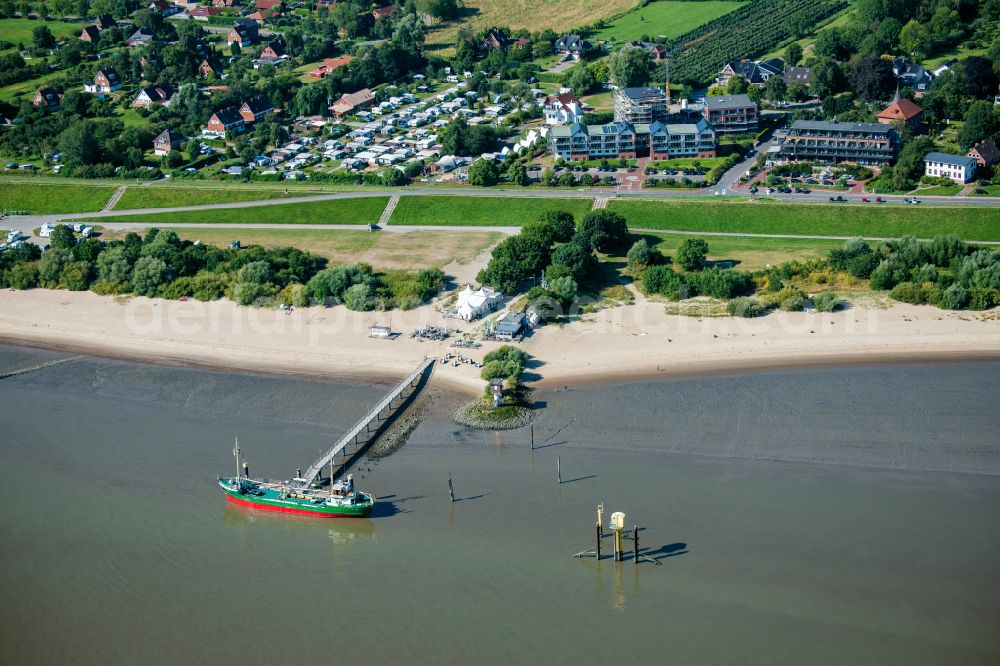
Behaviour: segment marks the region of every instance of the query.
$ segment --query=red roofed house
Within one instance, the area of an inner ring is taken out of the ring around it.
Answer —
[[[206,77],[212,74],[218,76],[222,76],[223,69],[220,63],[214,59],[205,58],[199,65],[198,70],[201,76]]]
[[[389,15],[393,13],[395,9],[395,5],[389,5],[389,6],[376,9],[372,11],[372,15],[376,20],[382,17]]]
[[[282,4],[282,0],[256,0],[255,5],[255,9],[260,10],[266,10],[276,8],[280,8]]]
[[[158,11],[165,17],[182,12],[181,8],[168,2],[165,0],[155,0],[147,6],[148,9]]]
[[[913,133],[920,133],[923,123],[923,109],[912,101],[905,98],[891,104],[878,114],[877,118],[880,123],[892,125],[897,122],[903,122],[909,129]]]
[[[52,111],[57,110],[60,105],[60,95],[52,89],[48,87],[38,89],[32,101],[34,107],[38,108],[40,107]]]
[[[175,132],[169,130],[165,130],[155,138],[153,142],[154,148],[154,154],[161,157],[166,155],[172,150],[178,150],[184,139],[182,136]]]
[[[330,58],[324,59],[323,64],[316,69],[309,73],[312,78],[323,78],[330,73],[339,68],[347,65],[354,59],[350,56],[343,56],[336,58]]]
[[[221,10],[215,7],[197,6],[188,10],[187,15],[196,20],[208,21],[210,17],[215,16],[221,13]]]
[[[543,111],[546,125],[552,125],[571,124],[581,122],[584,111],[583,105],[580,100],[570,93],[545,97]]]
[[[967,156],[974,158],[980,167],[986,167],[1000,162],[1000,149],[997,144],[995,139],[989,138],[975,145],[967,154]]]
[[[100,29],[92,25],[84,27],[79,38],[82,41],[96,44],[100,36]]]
[[[141,89],[131,105],[134,107],[148,108],[155,104],[164,106],[168,106],[174,92],[173,88],[167,84],[156,84],[142,89]]]
[[[238,7],[241,3],[237,0],[212,0],[212,6],[222,8],[229,8]]]
[[[330,111],[338,117],[340,117],[351,114],[359,110],[372,107],[375,101],[375,95],[368,89],[366,88],[359,91],[342,96],[339,100],[329,107]]]
[[[282,39],[277,39],[272,42],[269,42],[260,53],[258,60],[273,63],[277,62],[285,56],[285,41]]]
[[[101,31],[112,28],[117,28],[118,24],[110,14],[100,14],[95,20],[95,26]]]
[[[121,88],[122,86],[121,80],[116,70],[112,68],[106,68],[98,71],[94,78],[93,84],[85,84],[84,91],[94,93],[103,93],[112,92]]]
[[[251,124],[261,119],[268,113],[274,110],[273,106],[267,98],[263,96],[260,96],[247,99],[239,109],[239,113],[242,119],[245,124]]]
[[[256,22],[259,26],[263,26],[266,22],[276,16],[280,16],[280,12],[277,8],[271,9],[259,10],[250,14],[247,18]]]
[[[244,125],[244,120],[239,111],[234,107],[227,107],[220,110],[211,116],[206,126],[205,131],[206,134],[212,134],[220,137],[225,135],[226,131],[233,129],[242,129]]]
[[[248,19],[237,19],[233,25],[227,36],[227,47],[236,42],[242,47],[248,46],[256,42],[258,38],[258,25],[254,20]]]

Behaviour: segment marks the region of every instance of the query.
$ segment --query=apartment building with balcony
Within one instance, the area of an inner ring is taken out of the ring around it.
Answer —
[[[552,128],[549,134],[549,148],[554,157],[575,161],[602,159],[630,159],[645,157],[660,160],[682,157],[716,157],[717,134],[703,119],[695,123],[667,124],[657,121],[646,123],[615,122],[604,125],[585,126],[578,123]]]
[[[793,161],[809,161],[829,163],[848,162],[871,165],[893,164],[898,156],[899,138],[895,129],[887,124],[815,121],[795,121],[780,146],[779,154],[782,159]]]
[[[704,97],[703,112],[704,119],[718,132],[728,133],[755,132],[758,128],[758,107],[746,94],[715,96]]]
[[[614,98],[614,121],[647,124],[657,121],[664,122],[669,118],[668,102],[665,91],[659,88],[645,87],[637,87],[633,88],[621,88],[616,90]]]

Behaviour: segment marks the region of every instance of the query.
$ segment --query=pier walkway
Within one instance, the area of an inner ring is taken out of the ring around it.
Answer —
[[[399,399],[403,402],[411,396],[413,391],[420,383],[427,369],[432,371],[437,359],[427,358],[416,369],[405,378],[344,435],[338,442],[315,461],[302,476],[297,478],[291,485],[299,487],[309,487],[332,461],[338,473],[368,441],[361,441],[362,436],[377,432],[380,426],[372,428],[372,424],[383,420],[383,412],[394,412],[393,402]],[[344,456],[344,460],[338,464],[336,460],[337,456]]]

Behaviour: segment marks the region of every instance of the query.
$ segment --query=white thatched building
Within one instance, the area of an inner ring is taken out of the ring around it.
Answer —
[[[502,293],[490,287],[485,286],[476,291],[472,290],[471,286],[467,286],[464,290],[460,292],[456,303],[455,314],[458,318],[469,321],[479,318],[496,310],[502,302]]]

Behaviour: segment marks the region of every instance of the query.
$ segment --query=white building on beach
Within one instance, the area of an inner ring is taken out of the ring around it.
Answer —
[[[490,287],[484,286],[477,291],[473,291],[470,285],[459,293],[454,314],[459,318],[468,321],[477,319],[496,310],[502,302],[502,293]]]

